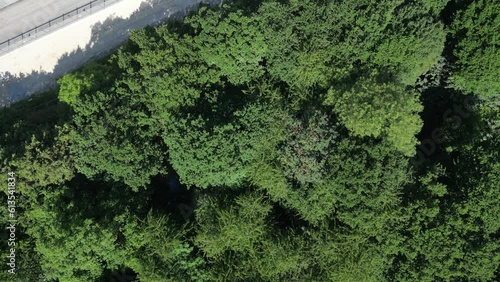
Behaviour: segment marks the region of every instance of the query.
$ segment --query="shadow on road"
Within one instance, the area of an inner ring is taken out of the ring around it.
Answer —
[[[109,17],[103,22],[99,22],[93,25],[91,39],[84,48],[79,48],[69,53],[63,54],[58,60],[53,72],[39,71],[32,71],[31,73],[13,74],[8,72],[4,73],[0,73],[0,107],[4,107],[28,97],[34,94],[54,89],[57,87],[57,79],[67,73],[75,70],[82,66],[85,62],[105,57],[124,43],[129,38],[130,30],[142,28],[149,25],[153,26],[161,24],[168,20],[181,18],[191,11],[196,10],[199,6],[201,2],[207,4],[214,5],[221,1],[215,0],[146,0],[141,3],[140,8],[133,13],[130,17],[125,19],[121,18]]]

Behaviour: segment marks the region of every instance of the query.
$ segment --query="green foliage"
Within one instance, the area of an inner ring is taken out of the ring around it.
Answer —
[[[423,109],[415,93],[405,90],[403,86],[398,84],[377,82],[374,78],[361,78],[347,89],[330,89],[325,103],[333,105],[335,110],[338,114],[342,123],[351,131],[353,135],[361,137],[368,136],[377,138],[384,137],[391,143],[396,150],[408,156],[412,156],[415,150],[416,140],[415,135],[421,130],[422,122],[417,114]]]
[[[71,141],[71,153],[75,155],[75,166],[79,172],[90,178],[96,177],[101,174],[105,174],[111,179],[117,181],[123,181],[135,190],[149,183],[150,177],[163,172],[160,167],[163,162],[163,157],[166,153],[161,150],[161,145],[151,139],[156,133],[158,129],[149,126],[147,116],[143,113],[130,111],[128,107],[138,107],[137,102],[121,95],[120,90],[110,86],[93,93],[81,93],[82,95],[75,96],[71,103],[73,112],[72,121],[72,129],[68,133],[68,137]],[[100,68],[92,68],[85,71],[96,71],[90,76],[98,78]]]
[[[426,8],[430,10],[437,16],[443,10],[450,0],[424,0],[421,2],[423,2]]]
[[[305,248],[304,242],[297,238],[284,234],[275,234],[267,224],[271,209],[270,203],[258,192],[249,192],[231,200],[227,198],[222,200],[204,194],[198,201],[198,207],[196,211],[196,220],[199,226],[195,242],[208,257],[212,268],[212,280],[246,281],[250,280],[269,281],[274,281],[296,276],[308,266],[308,262],[303,260],[301,253]]]
[[[454,192],[463,193],[465,189],[469,195],[467,201],[460,201],[445,192],[451,189],[438,180],[431,174],[422,179],[422,188],[428,189],[419,193],[426,193],[427,197],[422,195],[407,209],[411,216],[407,229],[412,235],[407,238],[404,246],[401,251],[405,259],[399,262],[397,280],[435,281],[439,279],[450,280],[456,279],[461,280],[466,278],[473,280],[488,281],[492,280],[500,262],[498,252],[500,248],[494,234],[500,230],[497,221],[492,218],[498,216],[498,210],[496,206],[500,199],[491,189],[498,189],[498,176],[489,175],[493,182],[488,181],[478,187],[471,186],[465,187],[460,185],[456,188],[463,190]]]
[[[387,264],[388,260],[377,246],[363,239],[363,237],[356,234],[345,234],[342,230],[328,231],[316,231],[311,232],[310,253],[316,263],[315,266],[316,273],[314,279],[318,281],[384,281],[383,270]]]
[[[42,269],[47,278],[62,281],[71,281],[94,280],[101,275],[103,270],[102,263],[109,254],[113,253],[113,243],[116,239],[111,230],[105,229],[89,219],[74,217],[72,222],[63,221],[58,217],[62,215],[56,209],[64,209],[68,207],[58,202],[59,198],[63,191],[67,192],[67,188],[60,187],[59,192],[53,192],[45,196],[42,204],[34,207],[25,214],[30,221],[30,227],[27,232],[36,242],[35,250],[41,255],[40,260]]]
[[[300,216],[312,223],[316,223],[331,213],[335,201],[332,197],[332,191],[328,176],[329,167],[327,163],[330,157],[335,139],[337,135],[326,115],[316,112],[307,114],[302,120],[289,117],[283,120],[281,130],[276,132],[273,139],[262,139],[258,141],[259,146],[256,147],[256,157],[248,168],[252,183],[258,187],[265,190],[270,195],[272,199],[298,211]]]
[[[168,132],[163,137],[170,151],[169,157],[172,165],[180,176],[183,183],[203,188],[210,186],[219,186],[238,187],[243,181],[247,175],[246,165],[254,158],[254,148],[262,136],[269,136],[271,132],[266,131],[273,127],[279,113],[266,106],[250,104],[240,110],[236,110],[225,120],[214,124],[212,120],[220,118],[215,113],[207,117],[190,115],[177,120],[168,128]]]
[[[48,186],[53,184],[58,185],[70,180],[74,177],[75,170],[72,157],[68,149],[71,142],[66,133],[68,130],[67,126],[55,128],[56,133],[46,132],[40,141],[33,135],[30,143],[26,145],[24,156],[15,158],[10,164],[10,171],[15,171],[18,178],[25,184],[20,192],[26,194],[33,194],[36,189],[41,187]],[[56,135],[50,140],[52,135]],[[8,171],[2,171],[4,174]]]
[[[76,155],[75,166],[79,172],[84,174],[90,178],[95,178],[104,173],[108,179],[116,181],[122,181],[135,190],[146,185],[150,182],[150,177],[165,172],[161,167],[165,153],[160,147],[151,140],[134,135],[132,135],[138,137],[132,140],[123,138],[123,131],[113,132],[113,128],[109,127],[110,123],[106,123],[106,120],[100,119],[82,128],[78,128],[70,133],[73,143],[71,147],[71,152]]]
[[[339,145],[335,153],[329,161],[333,178],[331,187],[333,198],[337,200],[335,207],[336,218],[350,228],[368,236],[372,236],[378,242],[387,246],[384,251],[390,253],[394,251],[389,246],[398,240],[398,234],[388,231],[390,225],[395,231],[403,218],[399,206],[402,200],[399,196],[403,187],[409,180],[407,159],[399,154],[388,151],[390,147],[383,143],[363,143],[350,140],[344,140]]]
[[[143,281],[497,281],[500,277],[500,185],[500,101],[495,89],[497,46],[498,4],[488,1],[402,1],[239,0],[211,7],[205,5],[182,20],[131,32],[130,40],[105,60],[90,63],[59,80],[59,93],[46,93],[0,111],[0,182],[7,183],[10,171],[16,172],[16,213],[18,217],[18,281],[108,281],[117,269]],[[476,100],[453,126],[446,118],[450,107],[457,113],[456,102],[465,99],[460,90],[481,94]],[[435,146],[422,164],[409,162],[417,149],[417,135],[423,143],[430,132]],[[444,51],[445,32],[441,17],[451,31]],[[4,240],[0,244],[4,258],[9,248]],[[6,202],[13,193],[5,189],[1,197]],[[5,219],[10,211],[3,204],[0,214]],[[14,280],[3,271],[1,281]],[[434,140],[438,128],[444,140]],[[448,18],[458,9],[455,20]],[[9,236],[6,229],[0,235]]]
[[[258,18],[244,16],[241,10],[233,12],[222,18],[219,12],[204,7],[199,10],[198,15],[187,20],[197,32],[194,42],[200,48],[199,53],[205,62],[220,69],[221,75],[226,76],[231,84],[238,85],[248,83],[257,79],[264,74],[264,68],[259,65],[263,59],[267,49],[262,31],[258,29]]]
[[[263,25],[269,35],[267,39],[269,72],[292,86],[309,87],[314,85],[327,86],[330,81],[344,78],[356,68],[352,67],[357,64],[364,64],[374,68],[387,69],[404,84],[413,85],[418,77],[423,74],[436,63],[444,47],[445,33],[442,26],[422,3],[413,2],[403,4],[399,1],[385,1],[374,3],[367,1],[348,1],[318,2],[309,1],[291,1],[287,4],[271,1],[264,3],[260,10]]]
[[[175,28],[167,25],[152,29],[139,30],[132,33],[129,44],[120,49],[113,58],[125,76],[118,84],[117,94],[131,102],[137,111],[145,107],[150,110],[152,119],[142,121],[142,123],[148,122],[150,126],[157,125],[156,119],[163,119],[183,106],[192,106],[200,96],[208,83],[218,84],[219,78],[218,73],[200,59],[193,46],[178,33],[170,31]]]
[[[121,231],[125,237],[126,253],[128,257],[123,263],[138,273],[138,278],[142,281],[178,281],[179,279],[187,281],[206,281],[208,276],[203,271],[204,261],[201,257],[192,258],[193,247],[184,241],[185,231],[180,229],[167,218],[165,216],[155,215],[150,211],[144,221],[128,221]]]
[[[94,62],[90,62],[77,71],[66,75],[59,79],[58,82],[60,86],[58,96],[59,100],[66,103],[70,106],[74,107],[76,111],[82,111],[83,109],[79,107],[76,107],[75,103],[79,96],[92,94],[109,84],[113,77],[113,74],[111,66]]]
[[[404,227],[409,233],[401,250],[402,257],[396,263],[396,280],[414,280],[425,281],[448,280],[464,280],[493,281],[500,264],[498,237],[500,226],[498,222],[500,197],[498,190],[500,186],[500,160],[498,138],[500,133],[492,127],[491,121],[498,120],[499,108],[491,99],[488,104],[480,104],[472,109],[470,118],[474,123],[475,129],[463,124],[461,128],[449,125],[444,128],[448,137],[445,144],[453,153],[451,162],[445,162],[446,168],[439,164],[424,169],[425,173],[416,180],[405,196],[408,202],[405,208],[409,218]]]
[[[301,184],[321,182],[326,173],[326,163],[328,156],[327,152],[331,147],[335,139],[338,135],[331,126],[326,115],[319,113],[314,113],[307,117],[307,121],[295,120],[291,121],[287,129],[289,133],[289,140],[285,141],[280,158],[285,176],[289,179],[294,180]]]
[[[500,83],[498,77],[500,77],[500,45],[498,35],[498,31],[500,28],[500,3],[495,1],[481,0],[473,1],[467,6],[465,10],[458,11],[454,21],[451,27],[452,34],[458,42],[455,47],[453,53],[457,58],[454,72],[451,79],[454,85],[461,89],[485,96],[490,96],[500,94]]]
[[[200,199],[196,215],[196,220],[200,227],[194,242],[205,252],[208,257],[217,257],[221,255],[226,251],[243,252],[243,251],[252,253],[254,246],[262,237],[266,232],[266,218],[272,207],[265,201],[261,195],[255,194],[238,196],[235,200],[233,205],[226,202],[218,203],[209,197]]]
[[[324,48],[329,44],[325,39],[329,30],[328,26],[330,22],[326,21],[329,18],[324,16],[326,7],[321,4],[317,5],[311,1],[291,1],[289,5],[273,1],[269,1],[264,3],[259,10],[259,16],[261,19],[261,28],[265,30],[268,49],[266,55],[266,62],[269,73],[290,85],[299,87],[299,88],[312,86],[316,84],[324,85],[329,78],[330,70],[327,65],[329,58],[329,52],[324,52]],[[291,14],[295,16],[290,17]]]
[[[443,5],[441,1],[432,1],[435,3],[431,7],[428,1],[412,1],[406,5],[392,7],[392,14],[390,22],[383,31],[389,33],[390,37],[384,37],[383,41],[378,47],[372,58],[375,63],[381,66],[389,69],[397,76],[399,81],[406,85],[414,85],[418,77],[428,71],[438,60],[443,50],[446,35],[444,30],[442,24],[436,21],[436,17],[431,15],[435,13],[434,9]]]

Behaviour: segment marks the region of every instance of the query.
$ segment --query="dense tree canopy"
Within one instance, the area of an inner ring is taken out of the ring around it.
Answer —
[[[469,92],[474,92],[480,95],[489,96],[500,94],[500,82],[498,78],[500,75],[500,47],[498,31],[500,27],[500,3],[495,1],[479,0],[471,2],[465,10],[458,11],[452,26],[452,34],[457,42],[453,54],[457,57],[455,72],[453,76],[453,81],[455,85]]]
[[[16,182],[16,193],[5,189],[4,202],[16,200],[16,275],[10,274],[6,263],[0,281],[41,281],[52,282],[129,280],[149,282],[174,281],[496,281],[500,279],[500,125],[498,22],[499,5],[494,1],[408,1],[238,0],[211,7],[203,5],[184,19],[131,32],[130,40],[106,58],[91,62],[60,79],[58,89],[0,110],[0,182]],[[11,252],[8,241],[2,239],[0,252],[4,258]],[[9,218],[9,205],[1,205],[0,215]],[[8,228],[1,235],[8,239]]]

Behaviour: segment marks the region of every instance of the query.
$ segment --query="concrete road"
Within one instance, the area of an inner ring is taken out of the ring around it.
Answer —
[[[18,0],[0,0],[0,9],[2,9],[10,5],[15,4],[13,3],[20,1]]]
[[[19,34],[46,22],[91,1],[89,0],[42,0],[0,0],[0,43]]]

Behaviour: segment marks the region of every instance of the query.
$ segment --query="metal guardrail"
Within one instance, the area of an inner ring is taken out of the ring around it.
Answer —
[[[104,9],[105,8],[113,4],[123,0],[94,0],[62,15],[48,21],[16,36],[0,43],[0,56],[24,45],[25,44],[50,33],[67,25],[83,17]]]

